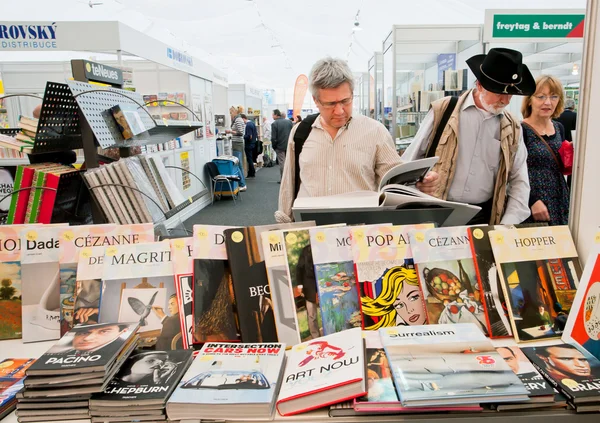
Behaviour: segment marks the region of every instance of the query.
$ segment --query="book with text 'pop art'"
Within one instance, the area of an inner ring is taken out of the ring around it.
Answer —
[[[568,226],[521,228],[507,231],[490,231],[489,235],[505,298],[515,339],[519,342],[524,342],[561,337],[573,303],[581,274],[581,268],[577,252]]]
[[[268,419],[272,416],[274,403],[277,397],[285,356],[285,344],[277,343],[231,343],[206,342],[194,360],[173,394],[169,399],[167,405],[167,414],[170,420],[177,420],[189,418],[218,419],[225,415],[234,416],[238,413],[246,418],[255,419],[261,418]]]
[[[283,416],[296,414],[359,397],[367,394],[365,371],[365,349],[361,328],[353,328],[330,335],[311,340],[294,346],[289,353],[277,404],[277,411]]]

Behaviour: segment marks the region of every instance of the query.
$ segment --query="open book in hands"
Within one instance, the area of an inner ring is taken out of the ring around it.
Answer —
[[[453,210],[442,226],[450,226],[463,225],[476,215],[480,207],[467,204],[442,200],[419,191],[415,186],[430,170],[438,162],[438,157],[431,157],[400,164],[391,169],[383,176],[379,185],[379,191],[356,191],[337,195],[318,197],[300,197],[295,200],[293,207],[294,216],[296,221],[302,221],[302,213],[326,209],[331,211],[345,209],[359,209],[366,211],[372,208],[375,212],[378,208],[393,209],[441,207],[448,208]]]

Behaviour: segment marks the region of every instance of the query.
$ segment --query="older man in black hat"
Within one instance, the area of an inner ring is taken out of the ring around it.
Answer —
[[[433,169],[438,173],[441,181],[435,196],[452,201],[467,203],[480,206],[481,210],[469,224],[517,224],[525,220],[530,214],[528,203],[530,189],[526,163],[527,153],[522,138],[522,132],[518,120],[505,109],[513,95],[529,95],[535,93],[536,83],[527,66],[523,64],[521,53],[510,49],[494,48],[487,53],[471,57],[467,63],[477,80],[475,88],[458,97],[446,97],[432,103],[430,111],[423,121],[413,142],[401,158],[408,161],[426,157],[438,156],[440,160]]]

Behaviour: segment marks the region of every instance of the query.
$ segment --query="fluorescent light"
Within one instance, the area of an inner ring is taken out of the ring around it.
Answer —
[[[574,75],[578,75],[579,73],[579,65],[575,64],[573,64],[572,70],[571,74]]]

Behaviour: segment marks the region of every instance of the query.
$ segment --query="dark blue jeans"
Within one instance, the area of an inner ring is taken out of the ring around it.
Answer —
[[[257,144],[253,143],[251,144],[246,144],[245,147],[245,154],[248,165],[248,177],[252,177],[255,176],[255,171],[253,159],[255,149]]]

